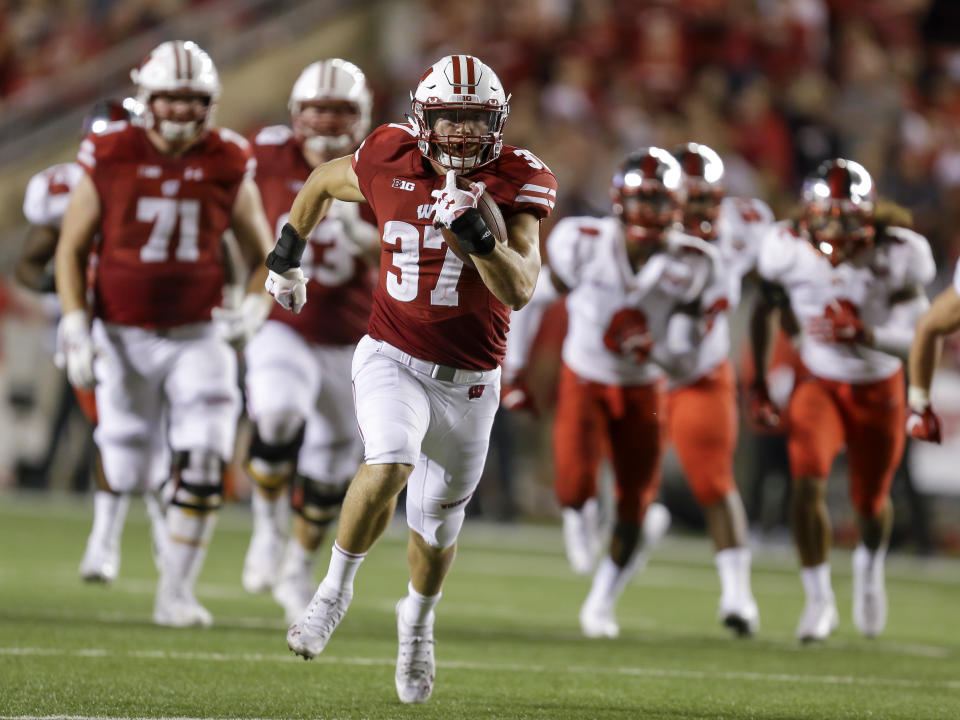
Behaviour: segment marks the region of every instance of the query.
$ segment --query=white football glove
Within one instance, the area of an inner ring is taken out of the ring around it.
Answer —
[[[339,222],[346,239],[363,253],[369,253],[372,249],[379,248],[380,242],[379,228],[360,218],[358,203],[334,200],[324,219]]]
[[[265,287],[268,293],[273,296],[282,307],[298,314],[306,302],[306,279],[300,267],[287,269],[282,275],[271,270],[265,283]]]
[[[272,302],[269,296],[258,293],[252,293],[245,296],[238,307],[213,307],[212,316],[218,336],[239,350],[251,340],[270,314]]]
[[[474,183],[469,190],[459,189],[456,184],[457,173],[453,170],[449,170],[446,175],[446,182],[443,189],[432,191],[431,196],[436,199],[433,206],[435,226],[448,228],[453,221],[467,210],[478,206],[479,200],[485,189],[485,184],[481,182]]]
[[[89,320],[85,310],[75,310],[63,316],[60,321],[57,334],[58,355],[66,369],[68,380],[72,386],[85,389],[93,388],[95,384],[94,365],[95,350],[90,331]]]

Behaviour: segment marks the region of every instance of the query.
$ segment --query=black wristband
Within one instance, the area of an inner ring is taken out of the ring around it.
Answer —
[[[492,252],[496,243],[496,239],[484,220],[478,208],[469,208],[457,218],[451,222],[449,228],[456,235],[462,250],[467,253],[478,255],[486,255]]]
[[[292,268],[300,267],[302,255],[306,246],[306,241],[302,239],[296,230],[290,223],[286,223],[283,227],[275,247],[267,256],[265,264],[269,270],[281,274]]]

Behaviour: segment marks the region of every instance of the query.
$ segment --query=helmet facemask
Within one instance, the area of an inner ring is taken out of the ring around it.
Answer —
[[[675,194],[664,187],[661,183],[647,180],[640,187],[632,188],[613,189],[613,212],[623,223],[627,240],[636,243],[655,243],[661,241],[666,231],[676,220],[678,205]]]
[[[723,191],[717,187],[709,185],[700,178],[688,178],[686,182],[686,195],[682,211],[682,220],[684,231],[690,235],[706,240],[714,240],[717,235],[717,223],[720,212],[720,205],[723,198]]]
[[[835,266],[852,259],[873,244],[875,229],[873,216],[875,191],[872,179],[866,169],[857,162],[840,158],[826,161],[817,169],[816,173],[805,182],[803,190],[804,209],[800,224],[812,245]]]
[[[327,158],[343,155],[351,151],[356,144],[356,138],[362,134],[360,128],[362,112],[357,103],[333,98],[313,100],[298,103],[293,107],[291,123],[295,135],[307,150]]]
[[[472,104],[425,104],[414,101],[414,112],[421,129],[420,138],[420,150],[432,160],[446,169],[468,172],[489,163],[497,157],[502,147],[502,131],[508,112],[506,107],[494,108]]]
[[[176,144],[183,144],[196,138],[206,130],[213,98],[208,95],[189,93],[167,92],[160,92],[152,94],[148,103],[154,129],[167,141]],[[185,103],[187,107],[186,112],[179,112]],[[165,112],[157,112],[158,104],[160,109]]]

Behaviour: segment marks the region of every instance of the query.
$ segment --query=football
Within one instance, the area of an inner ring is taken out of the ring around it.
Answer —
[[[495,200],[488,192],[484,191],[479,200],[478,207],[485,222],[490,229],[498,243],[507,242],[507,231],[504,218]],[[442,234],[446,243],[457,257],[468,267],[475,268],[475,264],[472,257],[462,250],[454,233],[446,228],[442,228]],[[457,186],[462,189],[469,189],[472,183],[467,177],[457,176]]]

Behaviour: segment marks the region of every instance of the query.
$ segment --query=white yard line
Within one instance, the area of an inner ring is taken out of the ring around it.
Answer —
[[[911,679],[862,675],[771,673],[740,671],[715,671],[623,666],[606,667],[586,666],[559,666],[536,664],[485,663],[465,661],[439,661],[438,665],[445,669],[496,672],[556,673],[564,672],[576,675],[620,675],[633,677],[679,679],[715,679],[793,684],[899,687],[904,688],[936,688],[960,691],[960,680]],[[160,650],[140,650],[117,652],[99,648],[72,650],[53,648],[7,647],[0,649],[0,656],[126,657],[137,659],[214,662],[300,662],[300,658],[288,654],[183,652]],[[393,666],[395,662],[392,658],[322,656],[314,659],[314,663],[365,666]],[[68,720],[74,716],[47,716],[44,720]],[[29,720],[25,717],[0,716],[0,720]]]

